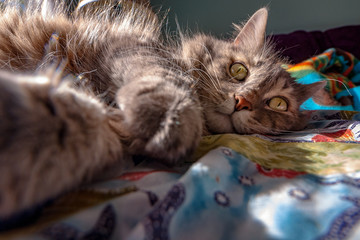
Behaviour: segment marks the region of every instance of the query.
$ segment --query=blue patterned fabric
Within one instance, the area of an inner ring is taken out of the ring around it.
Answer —
[[[249,136],[233,135],[218,135],[205,137],[200,145],[194,163],[190,161],[183,166],[171,169],[153,162],[144,161],[130,171],[121,174],[117,177],[84,187],[76,192],[66,195],[50,206],[45,207],[41,216],[28,226],[0,234],[0,238],[9,239],[14,236],[23,239],[101,239],[156,240],[205,239],[210,240],[255,239],[313,240],[318,239],[360,239],[360,128],[359,113],[340,112],[328,114],[316,112],[312,116],[313,121],[309,128],[301,132],[277,136],[253,135]],[[343,119],[346,115],[348,120]]]
[[[127,239],[131,240],[150,239],[222,239],[226,240],[239,239],[359,239],[360,235],[360,177],[358,173],[350,174],[323,176],[295,173],[281,176],[271,174],[271,170],[265,169],[229,148],[220,147],[208,153],[183,174],[163,171],[151,173],[134,182],[118,180],[92,186],[92,191],[107,191],[111,185],[113,189],[120,189],[135,183],[139,190],[111,200],[71,216],[48,227],[26,239],[78,239]]]

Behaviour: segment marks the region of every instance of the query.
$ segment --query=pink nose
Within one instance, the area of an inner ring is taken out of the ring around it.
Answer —
[[[247,110],[252,110],[252,106],[250,102],[245,99],[244,97],[240,96],[235,96],[236,103],[235,108],[236,111]]]

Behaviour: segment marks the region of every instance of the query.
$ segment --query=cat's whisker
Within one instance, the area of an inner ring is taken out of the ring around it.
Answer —
[[[211,76],[209,79],[210,81],[205,81],[202,79],[207,79],[203,76],[208,77],[207,72],[206,72],[202,70],[199,71],[199,69],[195,69],[190,71],[197,71],[197,72],[200,76],[196,82],[195,85],[198,86],[202,86],[208,90],[207,92],[215,97],[217,97],[217,94],[220,94],[221,92],[216,86],[215,84],[214,86],[212,79],[211,81]],[[214,91],[215,90],[217,91]]]
[[[13,67],[10,62],[11,62],[11,59],[10,59],[6,61],[1,61],[2,65],[1,63],[1,68],[3,69],[5,69],[3,68],[8,69],[13,72],[14,71]]]
[[[221,91],[220,88],[221,90],[221,85],[218,79],[217,79],[210,75],[207,68],[204,64],[199,61],[203,66],[205,69],[206,70],[198,69],[194,71],[200,71],[205,74],[213,85],[216,91],[220,92]]]
[[[199,79],[195,82],[195,86],[196,88],[205,90],[206,93],[213,96],[213,97],[217,97],[217,92],[212,91],[214,90],[212,85],[206,82],[204,82]]]
[[[209,50],[204,44],[200,43],[200,44],[205,50],[208,54],[209,58],[210,56],[210,61],[213,68],[215,69],[214,63],[212,55]],[[215,70],[214,74],[215,72],[215,81],[216,79],[219,86],[220,84],[219,79],[217,74]]]
[[[205,79],[207,78],[214,87],[216,91],[221,92],[220,87],[221,89],[220,83],[213,78],[207,71],[197,68],[192,68],[186,71],[189,73],[193,72],[193,71],[198,73],[200,75],[201,73],[201,75],[206,77],[203,81],[205,80],[207,82]],[[205,66],[204,67],[205,69]]]
[[[208,71],[207,66],[199,60],[197,59],[187,58],[194,61],[195,61],[205,68],[205,70],[200,69],[196,68],[189,69],[185,72],[191,76],[191,71],[195,71],[199,73],[199,75],[201,71],[201,75],[207,77],[210,81],[214,87],[216,91],[221,92],[220,87],[220,82],[217,77],[215,78],[210,75],[207,71]],[[156,47],[148,47],[150,46],[144,48],[150,49],[157,50],[170,55],[174,53],[169,52],[171,51],[166,50]],[[127,49],[127,51],[124,51],[122,52],[123,54],[132,52],[132,51],[136,52],[138,49],[139,48],[135,48],[133,49]],[[165,60],[168,63],[173,64],[170,59],[157,57],[157,59],[161,60]],[[177,58],[176,59],[181,60],[185,59],[183,58],[175,57]],[[175,69],[180,72],[181,70],[179,69]]]
[[[322,80],[330,81],[334,81],[339,83],[342,84],[342,85],[346,90],[349,94],[351,97],[352,95],[347,85],[341,81],[337,79],[329,78],[327,78]]]
[[[212,101],[212,100],[213,99],[208,96],[202,94],[198,94],[199,97],[203,99],[206,99]],[[207,103],[203,103],[205,104],[209,104],[209,101],[205,102]]]
[[[36,75],[50,68],[48,83],[27,90],[28,86],[1,79],[0,83],[4,107],[11,100],[15,99],[11,112],[4,108],[2,113],[8,118],[0,128],[1,136],[10,147],[4,156],[16,163],[0,169],[0,176],[7,176],[7,169],[11,169],[15,176],[4,182],[15,183],[16,187],[0,185],[1,190],[16,190],[16,195],[0,196],[0,218],[4,216],[1,210],[9,208],[3,202],[23,210],[51,199],[65,191],[81,184],[84,179],[89,180],[101,170],[114,164],[124,164],[138,154],[173,165],[190,155],[195,149],[203,131],[212,134],[238,131],[244,133],[281,134],[283,128],[287,128],[291,115],[264,109],[265,94],[287,98],[283,87],[279,92],[276,85],[279,73],[276,66],[277,56],[269,42],[263,44],[267,14],[265,8],[257,12],[257,17],[251,18],[247,24],[234,41],[226,41],[204,34],[184,35],[181,31],[179,40],[162,37],[162,21],[149,8],[130,1],[123,1],[120,13],[112,0],[105,0],[98,4],[93,1],[81,1],[88,6],[66,12],[56,4],[50,9],[38,7],[24,11],[12,8],[0,16],[1,58],[3,70],[17,72],[32,72]],[[229,79],[229,61],[243,61],[249,71],[248,78],[241,78],[242,72],[236,71],[239,80]],[[234,94],[254,94],[248,98],[247,113],[235,114],[239,109],[232,105],[240,103]],[[34,198],[26,205],[15,206],[14,196],[18,199]],[[31,166],[19,179],[18,165]],[[26,137],[29,129],[34,129],[34,136]],[[34,76],[25,76],[28,81],[35,81]],[[265,82],[266,87],[259,89],[259,82]],[[38,181],[37,175],[50,181]],[[74,174],[74,165],[80,174]],[[52,165],[48,160],[59,162]],[[47,184],[56,181],[60,184]],[[22,151],[14,151],[20,147]]]

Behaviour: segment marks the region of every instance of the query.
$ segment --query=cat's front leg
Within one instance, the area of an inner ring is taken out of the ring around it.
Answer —
[[[177,84],[173,79],[160,78],[156,77],[145,77],[143,80],[130,82],[121,88],[117,94],[117,102],[124,115],[124,123],[129,139],[129,148],[132,154],[139,155],[144,155],[163,162],[170,165],[174,165],[193,152],[199,142],[202,132],[202,118],[200,105],[196,97],[192,93],[190,88],[186,85]]]
[[[77,91],[65,83],[53,83],[57,80],[57,76],[31,76],[17,75],[5,72],[0,72],[0,220],[5,219],[15,213],[41,203],[79,185],[82,182],[91,178],[104,167],[108,165],[124,159],[118,128],[121,123],[121,118],[115,113],[109,113],[99,101],[87,94]]]

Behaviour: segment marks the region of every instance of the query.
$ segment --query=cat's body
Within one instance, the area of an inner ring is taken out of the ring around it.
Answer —
[[[135,154],[157,159],[168,164],[175,164],[194,150],[203,133],[277,133],[299,129],[304,126],[304,116],[299,110],[300,104],[314,93],[319,84],[310,87],[296,84],[280,66],[278,58],[264,42],[267,13],[265,9],[259,10],[240,31],[234,42],[220,40],[201,34],[191,37],[184,37],[177,47],[164,44],[160,32],[161,27],[156,18],[148,9],[134,5],[132,9],[124,11],[117,16],[111,16],[109,9],[96,14],[82,13],[67,16],[63,11],[63,7],[49,7],[50,1],[44,1],[43,5],[23,11],[14,7],[6,7],[0,19],[0,63],[2,71],[0,75],[0,219],[44,201],[89,179],[97,172],[113,164],[126,165]]]

